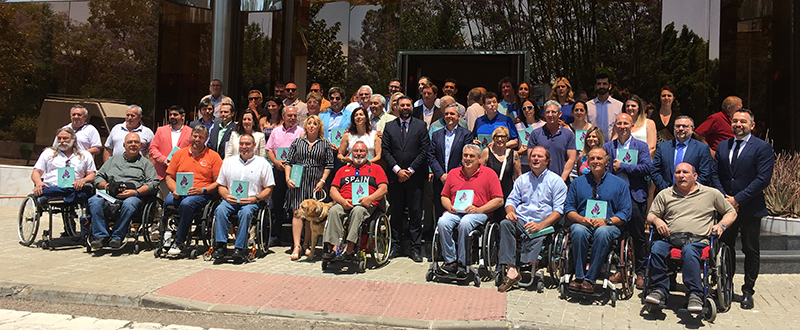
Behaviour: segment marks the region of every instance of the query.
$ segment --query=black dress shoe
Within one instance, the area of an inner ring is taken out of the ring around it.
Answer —
[[[236,248],[233,253],[232,256],[234,259],[239,260],[243,259],[244,257],[244,253],[242,249],[238,248]]]
[[[109,243],[109,247],[114,248],[120,248],[120,247],[122,244],[122,240],[120,239],[114,238],[116,239],[111,239],[111,241]]]
[[[226,247],[221,246],[217,246],[212,253],[212,258],[216,259],[224,257],[226,253]]]
[[[389,259],[393,259],[399,257],[400,255],[400,254],[399,250],[395,249],[389,253]]]
[[[410,253],[410,257],[414,262],[419,263],[420,263],[424,260],[419,252],[420,251],[413,251]]]
[[[741,302],[741,308],[744,309],[752,309],[754,306],[753,298],[752,293],[746,292],[743,293],[743,298]]]
[[[92,240],[90,244],[92,249],[100,249],[103,247],[104,239],[105,238],[96,238]]]

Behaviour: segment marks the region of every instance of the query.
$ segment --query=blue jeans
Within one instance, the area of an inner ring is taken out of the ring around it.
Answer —
[[[93,188],[92,184],[88,183],[83,186],[82,190],[78,191],[71,187],[67,188],[62,188],[57,186],[43,187],[41,197],[62,197],[62,200],[66,203],[71,203],[75,202],[82,203],[86,203],[89,197],[88,197],[92,192]]]
[[[690,293],[703,297],[703,288],[701,278],[701,262],[700,260],[703,248],[708,245],[699,241],[685,246],[681,250],[681,259],[683,262],[683,281]],[[670,257],[670,252],[672,245],[665,241],[661,240],[653,242],[651,253],[651,279],[654,289],[661,291],[668,297],[669,295],[669,279],[667,275],[667,263]]]
[[[187,238],[188,232],[192,224],[196,210],[203,207],[211,198],[206,194],[186,196],[180,196],[176,199],[172,192],[166,198],[164,202],[164,206],[165,210],[168,205],[178,205],[179,211],[179,222],[177,230],[175,242],[180,245],[185,242]]]
[[[489,217],[485,214],[474,214],[456,215],[446,211],[439,219],[437,225],[442,248],[442,253],[445,263],[451,263],[456,261],[456,247],[453,238],[453,230],[458,225],[458,238],[458,263],[462,265],[466,265],[466,250],[470,248],[467,244],[466,239],[471,231],[479,225],[484,223]]]
[[[123,199],[119,219],[115,220],[113,231],[111,235],[111,239],[124,239],[129,230],[131,219],[135,211],[143,206],[143,201],[139,198],[134,196]],[[97,194],[89,198],[89,206],[92,224],[92,235],[96,238],[104,238],[109,237],[108,229],[105,221],[104,206],[105,199]]]
[[[621,235],[620,229],[616,226],[604,226],[596,228],[590,228],[574,222],[571,226],[571,240],[573,255],[575,259],[575,279],[579,280],[583,279],[590,282],[594,282],[597,278],[602,267],[606,260],[609,250],[612,241]],[[590,238],[592,241],[592,253],[588,272],[585,272],[585,268]]]
[[[238,212],[238,229],[234,246],[239,249],[244,249],[246,245],[248,232],[252,218],[256,213],[258,209],[258,204],[250,204],[246,205],[236,204],[231,205],[228,201],[223,200],[216,209],[214,221],[216,221],[215,241],[219,243],[226,243],[229,229],[229,218],[234,212]]]

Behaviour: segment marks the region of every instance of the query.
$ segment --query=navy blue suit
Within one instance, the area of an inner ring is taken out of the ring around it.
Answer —
[[[713,185],[723,193],[733,197],[739,205],[738,216],[734,224],[723,233],[721,240],[733,248],[738,232],[742,232],[742,251],[745,255],[744,270],[745,280],[741,291],[745,292],[754,293],[753,287],[759,271],[760,257],[759,237],[760,233],[760,220],[767,212],[763,190],[768,186],[772,178],[775,160],[774,152],[772,146],[766,142],[751,135],[746,144],[740,148],[740,152],[735,166],[731,167],[730,151],[735,149],[735,137],[718,143],[715,159],[717,163],[717,169],[712,177]]]
[[[644,142],[631,137],[629,148],[637,151],[637,163],[632,165],[621,163],[618,171],[614,171],[613,164],[616,158],[618,149],[624,148],[618,139],[607,142],[603,147],[607,151],[610,158],[607,170],[610,173],[622,177],[620,174],[625,174],[628,178],[631,200],[631,219],[624,225],[633,239],[635,258],[635,270],[636,274],[644,274],[647,260],[646,248],[647,240],[644,233],[645,225],[647,203],[646,202],[649,190],[648,182],[645,178],[650,174],[651,166],[651,162],[648,145]]]
[[[652,164],[651,177],[658,190],[662,190],[672,186],[674,179],[674,161],[676,147],[678,143],[676,139],[659,143]],[[711,184],[712,159],[709,146],[694,139],[690,139],[685,142],[687,144],[682,161],[690,164],[694,166],[698,175],[697,182],[707,186]]]
[[[229,141],[231,133],[236,130],[236,123],[231,124],[230,128],[226,131],[218,142],[218,137],[221,123],[216,121],[209,135],[209,138],[206,144],[209,149],[213,150],[219,154],[224,158],[226,145],[225,143]]]
[[[455,135],[451,146],[450,157],[445,167],[445,139],[446,127],[438,130],[432,134],[428,154],[428,161],[433,177],[432,181],[435,212],[435,217],[440,216],[444,210],[441,204],[441,192],[443,188],[443,184],[439,178],[451,170],[461,166],[462,156],[462,152],[464,145],[472,143],[472,132],[457,124],[454,130]]]

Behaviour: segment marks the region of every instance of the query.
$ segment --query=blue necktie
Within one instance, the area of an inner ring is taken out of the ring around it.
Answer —
[[[685,143],[681,142],[680,144],[679,142],[676,148],[676,152],[673,169],[673,174],[674,174],[674,170],[677,166],[677,165],[681,163],[683,159],[686,147]],[[674,175],[673,176],[673,184],[674,182]]]

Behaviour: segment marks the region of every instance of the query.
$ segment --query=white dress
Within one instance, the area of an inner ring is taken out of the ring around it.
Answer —
[[[369,134],[365,135],[356,135],[349,132],[348,143],[348,154],[352,152],[353,147],[355,143],[360,141],[364,143],[367,147],[368,151],[368,159],[375,157],[375,150],[374,146],[375,136],[377,131],[373,129]]]

